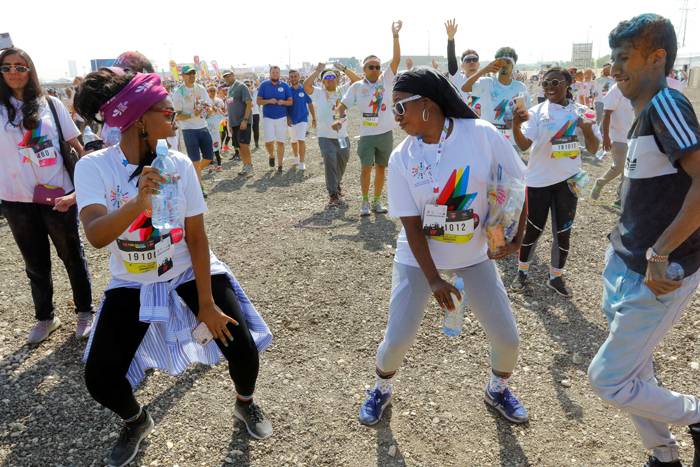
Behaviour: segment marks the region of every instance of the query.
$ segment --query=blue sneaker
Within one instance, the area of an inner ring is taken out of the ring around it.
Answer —
[[[489,391],[488,384],[485,391],[485,402],[491,406],[501,414],[506,419],[514,423],[519,424],[527,423],[529,420],[528,411],[510,391],[507,387],[502,393]]]
[[[367,391],[367,397],[360,407],[359,418],[360,423],[371,426],[377,424],[380,420],[385,409],[389,405],[391,398],[391,393],[383,393],[379,388],[375,388]]]

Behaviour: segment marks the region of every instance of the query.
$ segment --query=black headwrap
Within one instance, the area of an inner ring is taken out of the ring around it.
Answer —
[[[453,118],[476,119],[480,117],[464,102],[460,93],[454,85],[444,76],[432,68],[424,67],[418,67],[409,71],[403,72],[396,77],[393,88],[394,91],[400,91],[422,96],[431,100],[439,106],[445,116]]]

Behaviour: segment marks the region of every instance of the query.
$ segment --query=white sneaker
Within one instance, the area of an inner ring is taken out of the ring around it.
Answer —
[[[389,210],[385,207],[384,207],[380,201],[378,201],[373,203],[373,211],[378,214],[386,214]]]
[[[88,337],[91,331],[93,323],[93,313],[87,312],[79,312],[77,315],[77,321],[75,334],[77,339],[84,339]]]
[[[305,163],[301,162],[297,165],[298,170],[303,171],[305,171],[306,168]]]
[[[371,213],[371,209],[370,202],[368,201],[363,201],[360,212],[360,215],[364,217],[365,216],[369,216]]]
[[[60,327],[61,323],[58,317],[55,317],[51,320],[42,320],[37,322],[30,332],[28,336],[27,340],[29,344],[37,344],[48,338],[51,333]]]

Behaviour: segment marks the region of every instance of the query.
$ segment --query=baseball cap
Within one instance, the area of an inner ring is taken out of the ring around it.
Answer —
[[[231,75],[234,73],[230,70],[227,70],[223,72],[222,77],[225,77],[229,75]]]
[[[191,65],[183,65],[181,71],[182,74],[188,74],[192,72],[195,72],[196,74],[196,69]]]

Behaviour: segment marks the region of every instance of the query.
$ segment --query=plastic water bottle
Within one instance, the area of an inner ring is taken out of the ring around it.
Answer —
[[[683,279],[685,275],[685,272],[682,266],[679,263],[673,262],[668,265],[666,272],[666,278],[675,281],[679,281]]]
[[[87,145],[89,143],[97,140],[98,138],[94,133],[91,128],[91,127],[86,125],[82,135],[83,139],[83,145]]]
[[[455,309],[451,311],[444,309],[445,315],[443,326],[443,333],[448,336],[453,337],[459,336],[461,334],[467,300],[464,290],[464,283],[462,278],[458,276],[455,281],[455,286],[459,291],[462,298],[461,302],[458,302],[455,295],[452,295],[452,300],[455,305]]]
[[[152,195],[152,223],[153,227],[161,230],[167,230],[179,227],[178,216],[179,218],[178,193],[177,183],[179,178],[176,165],[169,153],[168,146],[165,139],[159,139],[156,148],[156,157],[152,164],[152,167],[158,169],[161,175],[165,180],[162,184],[158,194]]]
[[[348,147],[348,143],[347,138],[343,137],[340,136],[338,131],[338,141],[340,149],[347,149]]]

